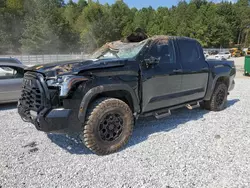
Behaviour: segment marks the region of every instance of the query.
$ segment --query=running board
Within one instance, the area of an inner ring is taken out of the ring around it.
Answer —
[[[178,105],[167,108],[154,111],[148,112],[137,116],[144,117],[154,116],[157,119],[159,119],[167,117],[171,115],[171,111],[179,108],[185,107],[189,109],[190,110],[194,110],[192,109],[199,108],[200,106],[200,102],[204,101],[202,100],[198,100],[200,101],[194,101]]]

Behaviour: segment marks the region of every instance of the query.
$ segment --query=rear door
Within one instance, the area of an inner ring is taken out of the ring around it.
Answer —
[[[0,65],[0,103],[6,102],[17,101],[19,97],[20,98],[22,83],[24,73],[23,68],[19,67],[13,66]]]
[[[195,100],[201,99],[205,96],[207,88],[209,71],[209,67],[207,63],[204,58],[203,51],[200,45],[197,41],[189,39],[179,39],[178,42],[179,49],[181,58],[181,62],[183,73],[181,88],[182,92],[182,96],[180,99],[181,103],[187,102]]]
[[[168,41],[164,41],[162,40],[160,44],[156,43],[151,46],[147,55],[151,57],[158,58],[159,60],[159,64],[154,65],[147,67],[142,65],[142,111],[146,112],[175,105],[179,103],[179,99],[181,90],[181,80],[182,76],[179,70],[181,70],[181,66],[179,62],[176,61],[176,57],[175,52],[174,43],[172,40]]]

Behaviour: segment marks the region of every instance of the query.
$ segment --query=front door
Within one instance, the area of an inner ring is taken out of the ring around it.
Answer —
[[[159,63],[154,65],[148,66],[142,66],[142,112],[147,112],[162,108],[163,108],[175,105],[179,103],[179,94],[181,91],[181,84],[182,76],[179,70],[181,70],[181,65],[176,61],[174,44],[173,41],[162,41],[162,39],[160,44],[156,43],[151,46],[148,53],[149,55],[144,58],[150,57],[159,58]]]

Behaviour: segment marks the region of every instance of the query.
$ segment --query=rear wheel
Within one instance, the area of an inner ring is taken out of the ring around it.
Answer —
[[[205,109],[213,111],[220,111],[225,109],[226,108],[228,92],[228,89],[225,83],[221,82],[218,82],[215,87],[214,91],[212,95],[211,100],[207,101],[204,101],[203,105],[202,105]]]
[[[81,138],[84,144],[93,152],[99,155],[105,155],[113,153],[117,151],[125,145],[126,145],[131,135],[133,130],[134,120],[131,109],[129,107],[126,103],[118,99],[112,98],[102,98],[95,101],[91,106],[88,112],[87,116],[87,120],[84,126],[84,129],[81,135]]]

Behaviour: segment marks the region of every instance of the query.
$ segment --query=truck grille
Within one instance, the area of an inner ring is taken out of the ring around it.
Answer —
[[[29,82],[38,82],[35,80],[33,81],[29,80],[25,80],[23,86],[22,95],[21,93],[21,98],[20,100],[24,108],[25,108],[36,111],[37,113],[42,107],[42,95],[40,90],[37,86],[37,84],[33,84],[30,86],[26,83]]]
[[[19,108],[21,108],[21,110],[26,119],[30,119],[31,117],[30,111],[33,111],[38,113],[44,109],[47,105],[46,93],[47,87],[44,81],[44,77],[40,74],[39,73],[27,72],[24,76],[22,90],[21,97],[19,100]]]

